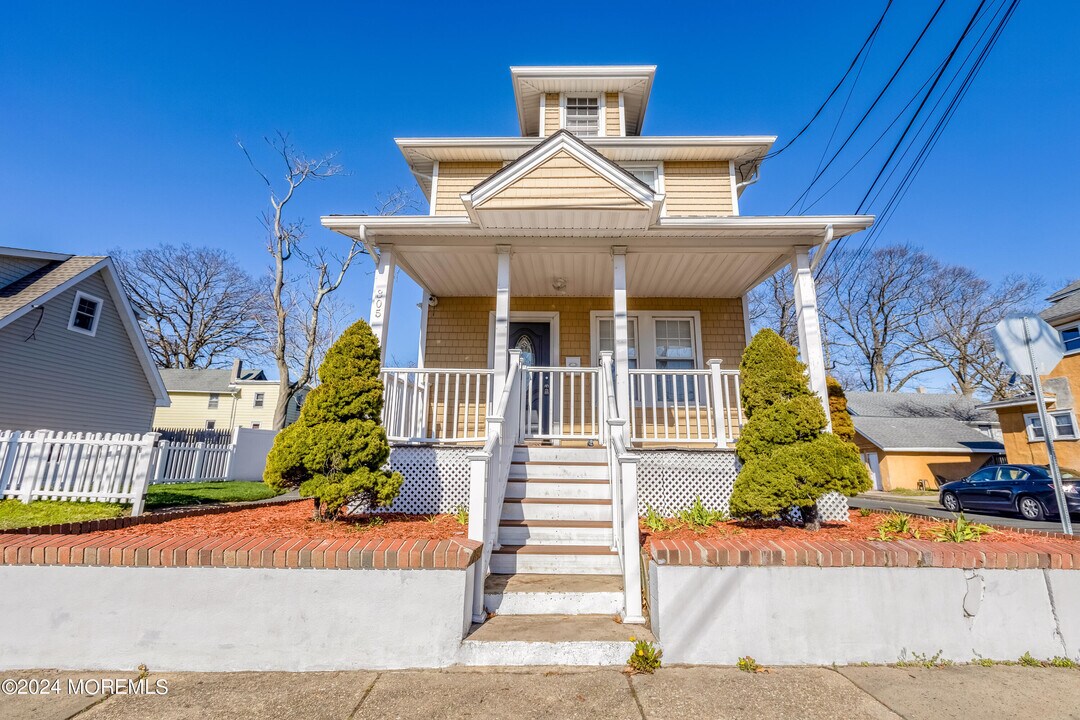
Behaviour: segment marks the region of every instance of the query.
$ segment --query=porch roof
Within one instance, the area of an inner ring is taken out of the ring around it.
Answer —
[[[496,292],[497,246],[510,245],[514,256],[511,262],[511,293],[517,296],[609,296],[612,291],[611,246],[627,247],[628,293],[635,297],[739,297],[789,262],[795,249],[821,245],[831,225],[835,240],[867,228],[873,223],[873,216],[823,216],[661,217],[645,231],[605,227],[550,230],[487,231],[465,217],[389,216],[323,216],[323,226],[374,247],[393,244],[397,262],[412,278],[436,296],[488,296]]]

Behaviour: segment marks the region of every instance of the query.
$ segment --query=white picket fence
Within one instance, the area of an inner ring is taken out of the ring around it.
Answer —
[[[26,503],[36,500],[50,500],[116,502],[131,503],[133,516],[141,514],[146,490],[154,467],[157,433],[132,434],[71,433],[40,430],[35,432],[0,431],[0,498],[16,498]]]
[[[191,482],[229,479],[232,461],[236,448],[235,442],[229,445],[208,445],[202,442],[192,443],[179,443],[167,441],[159,441],[155,454],[155,470],[151,484],[164,483]]]

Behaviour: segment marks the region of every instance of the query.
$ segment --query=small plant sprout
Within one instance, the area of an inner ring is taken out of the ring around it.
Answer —
[[[743,656],[738,659],[736,665],[739,670],[752,674],[755,673],[763,672],[764,670],[752,656]]]
[[[1043,663],[1031,655],[1030,652],[1025,652],[1017,661],[1019,665],[1026,667],[1042,667]]]
[[[954,522],[946,523],[941,527],[933,530],[934,540],[938,542],[978,542],[983,535],[995,532],[990,526],[984,524],[970,522],[961,512]]]
[[[469,519],[469,512],[467,506],[460,504],[455,509],[454,518],[461,526],[467,526]]]
[[[889,535],[909,535],[916,539],[919,539],[919,531],[912,522],[912,517],[904,513],[894,511],[885,516],[885,517],[879,525],[879,532],[882,531]]]
[[[672,524],[658,513],[651,505],[646,505],[646,513],[643,519],[644,524],[652,531],[657,532],[672,529]]]
[[[629,640],[635,644],[631,655],[627,662],[629,673],[652,673],[661,666],[662,651],[656,647],[654,643],[646,640],[638,640],[633,635]]]
[[[919,653],[913,653],[909,659],[906,650],[901,653],[901,655],[896,665],[898,667],[921,667],[929,669],[952,666],[954,664],[952,660],[943,658],[943,651],[939,650],[932,655],[928,655]]]
[[[1050,660],[1048,664],[1052,667],[1073,669],[1078,667],[1078,663],[1070,658],[1061,656],[1056,656]]]
[[[868,517],[874,513],[870,508],[859,508],[858,513],[860,517]]]
[[[710,510],[706,508],[700,496],[696,496],[693,504],[687,509],[681,511],[676,514],[677,519],[692,529],[701,530],[718,524],[727,520],[727,514],[718,510]]]

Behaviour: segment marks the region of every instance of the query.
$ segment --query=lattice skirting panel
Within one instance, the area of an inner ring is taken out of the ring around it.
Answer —
[[[739,463],[733,451],[723,450],[635,450],[640,457],[638,468],[638,498],[639,512],[643,515],[650,506],[662,515],[669,516],[692,505],[698,496],[708,509],[728,511],[730,498],[739,469]],[[819,510],[824,521],[848,521],[848,499],[839,493],[829,493],[819,501]]]
[[[460,506],[469,507],[469,468],[467,455],[477,448],[434,446],[413,446],[399,445],[392,447],[389,462],[390,469],[402,473],[405,479],[401,491],[393,505],[382,511],[420,514],[453,513]]]

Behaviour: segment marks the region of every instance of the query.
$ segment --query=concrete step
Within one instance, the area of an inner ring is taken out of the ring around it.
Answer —
[[[530,461],[524,462],[512,462],[508,478],[512,480],[543,479],[589,480],[608,480],[608,467],[606,462],[589,463],[581,462],[574,463]]]
[[[612,506],[610,500],[581,498],[507,498],[503,504],[501,520],[573,520],[612,521]]]
[[[528,460],[565,463],[570,462],[607,462],[607,448],[599,447],[590,448],[586,447],[545,446],[529,446],[517,445],[514,450],[512,458],[513,462],[523,462]]]
[[[490,572],[498,574],[534,573],[541,574],[582,574],[619,575],[622,570],[617,553],[608,546],[584,545],[502,545],[499,549],[492,552],[490,559]]]
[[[620,666],[625,664],[633,649],[632,636],[640,640],[654,640],[653,636],[644,626],[619,624],[609,615],[497,615],[481,625],[474,625],[459,650],[458,663],[471,666],[524,666],[543,665],[598,666]]]
[[[611,494],[609,481],[605,479],[580,480],[544,479],[511,480],[507,482],[506,498],[577,498],[610,499]]]
[[[613,541],[613,529],[611,521],[521,520],[505,520],[500,522],[498,534],[498,542],[503,545],[556,544],[581,545],[599,545],[610,546]]]
[[[531,574],[499,575],[494,574],[488,576],[485,586],[485,606],[488,611],[502,615],[546,615],[551,614],[580,615],[593,614],[610,616],[620,612],[623,604],[622,581],[621,576],[609,575],[577,575]]]

